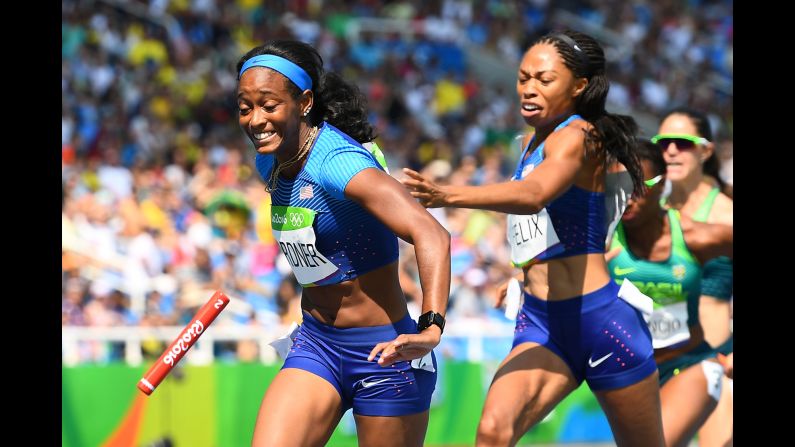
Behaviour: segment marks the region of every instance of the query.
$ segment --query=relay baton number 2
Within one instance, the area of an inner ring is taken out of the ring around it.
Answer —
[[[158,360],[140,380],[136,386],[145,394],[150,395],[198,339],[205,330],[217,317],[230,301],[228,297],[220,291],[216,291],[207,303],[203,305],[181,333],[162,354]]]

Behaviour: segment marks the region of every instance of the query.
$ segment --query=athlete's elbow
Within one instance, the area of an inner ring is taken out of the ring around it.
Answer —
[[[424,238],[425,236],[434,247],[434,249],[443,252],[449,252],[451,244],[451,237],[449,232],[434,218],[431,216],[427,226],[423,226]]]
[[[440,245],[439,249],[441,252],[445,252],[449,253],[451,248],[451,237],[449,232],[440,225],[439,226],[439,231],[437,231],[437,238]]]
[[[514,209],[511,213],[525,215],[536,214],[544,208],[548,199],[541,188],[531,184],[532,187],[527,187],[527,185],[520,185],[524,187],[513,196],[514,202],[513,200]]]
[[[523,215],[527,215],[536,214],[544,208],[544,205],[537,200],[530,198],[525,198],[514,203],[509,212],[512,214]]]
[[[440,223],[435,221],[435,225],[431,227],[432,229],[428,235],[438,250],[449,251],[451,244],[451,239],[450,234]]]
[[[402,238],[407,242],[413,245],[417,248],[424,247],[433,250],[449,250],[451,243],[450,233],[443,227],[435,217],[426,212],[412,219],[412,223],[407,229],[407,233]]]
[[[526,206],[526,212],[523,214],[536,214],[540,212],[544,207],[542,204],[534,203]]]

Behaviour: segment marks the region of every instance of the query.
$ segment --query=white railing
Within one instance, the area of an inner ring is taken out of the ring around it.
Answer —
[[[62,358],[64,366],[73,366],[81,362],[80,355],[80,342],[117,342],[124,343],[124,358],[126,363],[136,366],[143,362],[142,343],[152,340],[169,344],[179,335],[184,328],[177,326],[145,327],[139,326],[113,327],[86,327],[68,326],[62,328]],[[187,364],[204,365],[212,363],[215,359],[213,346],[215,342],[228,342],[253,341],[258,345],[260,361],[267,364],[278,362],[278,356],[269,343],[287,332],[288,326],[259,327],[249,326],[221,325],[208,328],[186,355],[184,360]],[[479,320],[475,322],[454,322],[446,325],[442,343],[454,337],[468,338],[466,358],[475,362],[484,358],[484,343],[488,338],[509,337],[513,334],[514,324]]]

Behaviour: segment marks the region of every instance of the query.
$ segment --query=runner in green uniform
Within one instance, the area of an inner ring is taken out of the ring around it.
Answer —
[[[665,200],[666,205],[699,222],[727,224],[733,224],[733,201],[721,191],[723,186],[720,176],[711,127],[706,115],[698,111],[686,108],[677,108],[668,113],[662,121],[657,135],[654,140],[662,150],[667,166],[667,178],[671,185],[671,193]],[[699,313],[706,341],[720,352],[731,356],[733,351],[733,340],[730,323],[731,319],[733,292],[733,264],[729,259],[722,257],[710,261],[704,265]],[[723,395],[717,408],[699,432],[699,441],[702,446],[716,445],[723,446],[732,441],[733,407],[730,378],[724,378]]]
[[[714,358],[716,353],[704,340],[703,331],[699,322],[698,304],[701,291],[702,264],[720,255],[731,255],[733,234],[732,226],[704,224],[680,215],[676,210],[664,210],[659,203],[667,165],[658,147],[651,143],[640,142],[638,151],[649,188],[644,198],[631,199],[613,238],[610,252],[613,256],[608,264],[612,276],[619,285],[628,279],[644,294],[653,299],[653,313],[645,316],[653,338],[653,345],[660,375],[663,427],[667,445],[686,445],[716,406],[719,398],[723,369]]]

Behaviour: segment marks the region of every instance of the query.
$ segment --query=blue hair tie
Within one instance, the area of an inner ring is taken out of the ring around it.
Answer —
[[[238,80],[246,70],[253,67],[258,66],[270,68],[280,73],[286,77],[297,86],[302,91],[312,89],[312,81],[310,77],[301,67],[286,59],[272,54],[254,56],[246,61],[239,72]]]

